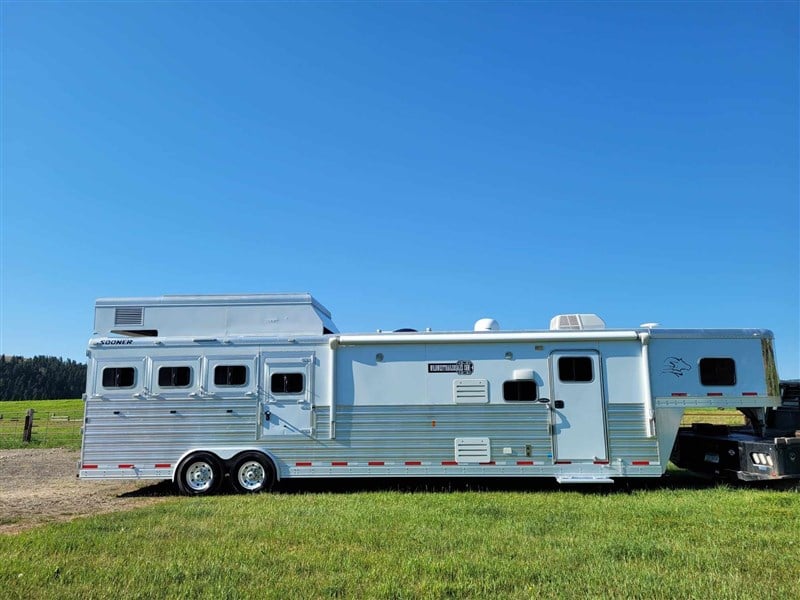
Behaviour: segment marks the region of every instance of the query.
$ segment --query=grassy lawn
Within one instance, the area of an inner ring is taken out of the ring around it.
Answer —
[[[336,493],[289,493],[246,497],[230,495],[198,499],[180,498],[137,511],[92,517],[0,538],[0,587],[9,598],[165,598],[170,597],[243,598],[460,598],[607,597],[744,598],[795,597],[800,571],[797,533],[800,528],[800,493],[785,491],[704,486],[698,488],[579,491],[566,490],[421,492],[383,491]]]
[[[799,577],[800,492],[776,489],[719,486],[673,469],[668,479],[594,488],[558,488],[548,481],[502,482],[479,492],[457,484],[454,492],[441,485],[409,494],[410,486],[321,483],[297,485],[278,494],[255,496],[223,495],[201,499],[176,497],[143,509],[79,519],[0,538],[0,598],[490,598],[579,597],[642,598],[782,598],[795,596]],[[59,401],[67,404],[26,402],[41,414],[64,414],[81,401]],[[697,410],[688,416],[709,423],[708,415],[738,418],[736,411],[713,411]],[[10,403],[0,403],[0,412],[6,412]]]
[[[681,426],[688,426],[694,423],[700,423],[723,424],[736,426],[745,424],[744,415],[736,409],[728,408],[717,409],[709,408],[690,408],[684,410],[684,415],[681,422]]]
[[[25,448],[34,447],[49,448],[60,447],[72,449],[80,448],[80,429],[82,425],[84,403],[78,398],[77,400],[46,400],[4,401],[0,403],[0,449]],[[34,409],[34,426],[31,443],[22,443],[22,436],[25,414],[29,408]]]

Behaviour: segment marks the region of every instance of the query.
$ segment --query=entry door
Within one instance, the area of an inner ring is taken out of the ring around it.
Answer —
[[[313,369],[314,359],[313,354],[302,356],[288,356],[276,353],[263,353],[262,357],[263,365],[263,391],[261,406],[261,437],[293,435],[311,435],[313,431]]]
[[[551,401],[555,455],[555,460],[565,461],[606,460],[605,407],[599,353],[592,351],[565,351],[551,353],[551,370],[553,385],[553,391]]]

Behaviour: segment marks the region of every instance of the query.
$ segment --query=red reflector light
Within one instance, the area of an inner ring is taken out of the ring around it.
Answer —
[[[594,464],[602,465],[609,464],[609,461],[605,460],[596,460],[595,459]]]
[[[382,461],[371,461],[367,463],[370,466],[384,466],[384,462]]]
[[[134,468],[134,465],[132,464],[119,464],[118,467],[119,468],[121,469]]]
[[[335,462],[331,462],[331,466],[347,466],[348,464],[348,462],[344,461],[333,461]]]
[[[98,465],[94,464],[84,464],[82,468],[85,469],[97,469],[98,467]]]
[[[682,393],[672,393],[671,396],[674,397],[685,397],[689,395],[686,393],[684,393],[680,392]]]
[[[443,461],[440,463],[444,466],[456,466],[459,464],[455,461]]]
[[[558,465],[561,464],[571,464],[571,461],[567,460],[557,460],[553,463]]]
[[[532,466],[534,463],[534,461],[524,460],[519,460],[515,463],[518,465],[525,466]]]
[[[479,463],[483,466],[492,466],[496,464],[495,461],[491,461],[487,462]]]
[[[296,462],[296,466],[299,467],[310,467],[312,466],[312,462]]]
[[[707,396],[716,397],[717,397],[723,396],[723,393],[717,392],[711,392],[707,393]]]
[[[637,466],[645,466],[650,464],[650,462],[645,460],[635,460],[630,464]]]
[[[159,463],[154,465],[156,469],[157,468],[170,468],[171,466],[171,464],[167,463]]]
[[[743,392],[742,396],[758,396],[758,393],[756,392]]]
[[[405,464],[407,466],[421,466],[421,461],[405,461],[404,465]]]

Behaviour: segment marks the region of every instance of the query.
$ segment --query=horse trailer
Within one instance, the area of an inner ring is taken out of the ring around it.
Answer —
[[[80,478],[171,479],[184,494],[212,493],[226,478],[241,493],[269,489],[275,481],[296,478],[381,477],[550,477],[561,483],[609,483],[620,478],[661,476],[667,467],[685,408],[738,407],[756,422],[781,404],[771,331],[760,329],[668,329],[649,324],[627,329],[608,329],[596,314],[572,314],[555,316],[547,330],[502,331],[493,319],[480,319],[469,332],[401,331],[355,334],[339,333],[328,311],[309,294],[230,295],[100,299],[96,302],[94,336],[89,340],[85,419],[79,471]]]

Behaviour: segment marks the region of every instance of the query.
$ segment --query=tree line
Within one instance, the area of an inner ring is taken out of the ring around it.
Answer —
[[[16,400],[65,399],[81,397],[85,390],[87,365],[70,359],[65,360],[59,357],[41,356],[30,358],[0,355],[0,401]]]

